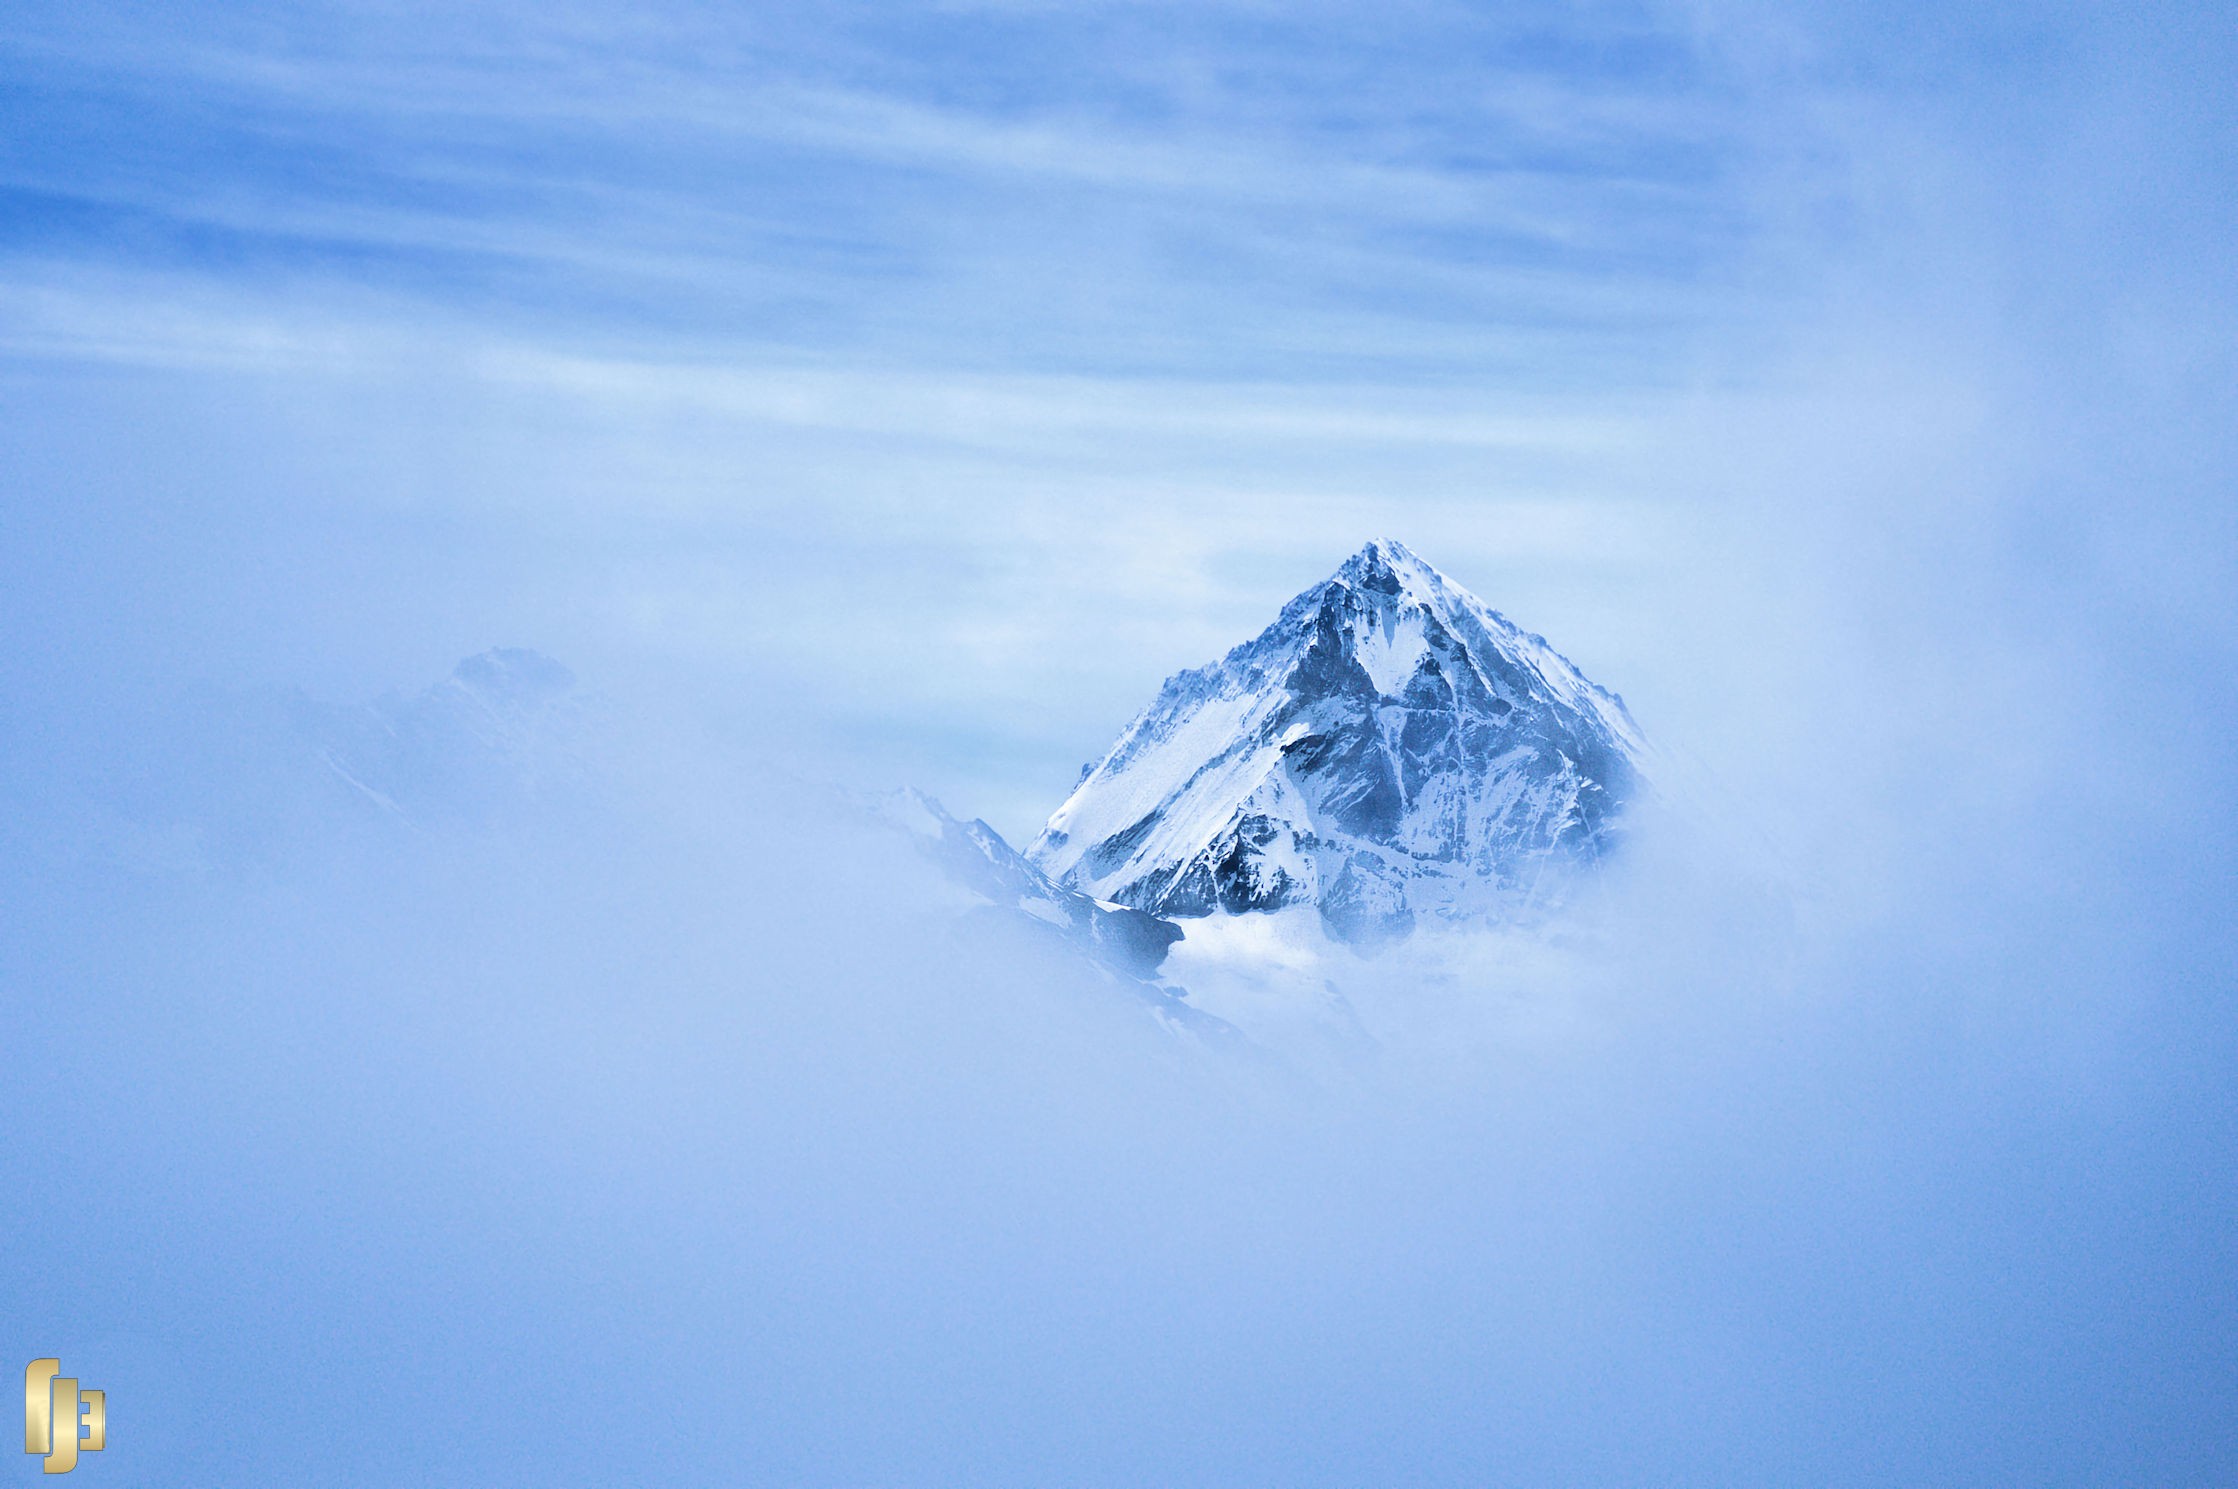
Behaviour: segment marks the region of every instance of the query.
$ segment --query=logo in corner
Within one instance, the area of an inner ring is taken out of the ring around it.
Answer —
[[[80,1389],[76,1378],[60,1377],[60,1359],[46,1358],[31,1361],[25,1372],[25,1452],[44,1456],[43,1471],[48,1474],[68,1473],[76,1467],[80,1451],[101,1451],[105,1442],[105,1392]]]

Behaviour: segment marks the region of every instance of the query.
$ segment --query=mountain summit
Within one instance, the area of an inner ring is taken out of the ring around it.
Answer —
[[[1332,936],[1368,944],[1406,934],[1423,914],[1454,918],[1519,909],[1557,893],[1566,869],[1605,854],[1624,806],[1642,792],[1645,743],[1619,698],[1589,681],[1540,637],[1521,630],[1398,542],[1377,539],[1286,605],[1271,627],[1210,666],[1176,674],[1052,815],[1027,856],[1055,881],[1098,899],[1178,918],[1314,904]]]

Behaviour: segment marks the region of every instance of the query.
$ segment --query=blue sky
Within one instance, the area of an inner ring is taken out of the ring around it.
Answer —
[[[1165,674],[1230,646],[1372,534],[1398,535],[1644,705],[1661,730],[1743,771],[1770,660],[1724,661],[1789,642],[1804,669],[1926,568],[1888,535],[1931,532],[1926,565],[2004,575],[2019,554],[2000,523],[2100,551],[2098,471],[2043,484],[2064,440],[2134,432],[2171,467],[2118,540],[2191,572],[2193,624],[2228,586],[2214,486],[2232,336],[2230,27],[2215,7],[1465,6],[1066,5],[94,7],[30,3],[0,20],[0,340],[24,624],[57,632],[42,654],[70,672],[256,678],[351,698],[419,683],[493,641],[543,646],[594,675],[692,675],[726,698],[758,690],[849,772],[920,782],[1023,833]]]
[[[797,357],[969,370],[1292,380],[1441,378],[1613,389],[1680,375],[1674,359],[1863,258],[1925,228],[1962,236],[2037,226],[2036,255],[2058,260],[2099,228],[2052,173],[2098,164],[2100,182],[2164,209],[2212,227],[2213,204],[2188,190],[2227,165],[2214,82],[2224,34],[2211,11],[1944,13],[1930,9],[1604,6],[1350,8],[1104,4],[722,9],[488,6],[448,15],[406,6],[15,8],[7,27],[9,242],[18,281],[92,290],[99,272],[255,297],[275,312],[309,300],[337,319],[467,322],[478,334],[653,356]],[[2151,166],[2118,180],[2113,160],[2141,146]]]

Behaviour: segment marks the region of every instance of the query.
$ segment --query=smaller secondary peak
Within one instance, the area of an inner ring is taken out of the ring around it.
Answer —
[[[486,700],[548,698],[572,690],[577,681],[574,672],[555,660],[531,649],[498,647],[464,659],[454,668],[451,680]]]

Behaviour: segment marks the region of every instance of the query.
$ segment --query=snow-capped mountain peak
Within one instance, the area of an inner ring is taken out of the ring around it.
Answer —
[[[1095,897],[1177,917],[1315,903],[1332,933],[1358,942],[1406,933],[1420,912],[1456,916],[1547,898],[1569,867],[1605,852],[1623,805],[1640,791],[1645,743],[1619,698],[1591,682],[1540,637],[1520,629],[1397,541],[1377,538],[1352,555],[1330,578],[1294,597],[1265,631],[1212,665],[1175,675],[1052,816],[1028,854],[1051,878]]]

